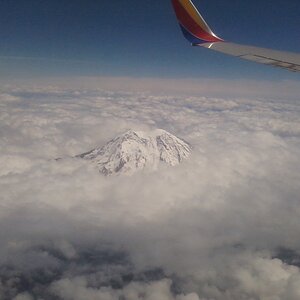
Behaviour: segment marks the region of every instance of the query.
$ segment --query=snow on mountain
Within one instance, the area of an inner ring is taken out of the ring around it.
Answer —
[[[161,129],[157,129],[152,131],[138,131],[130,130],[118,136],[109,142],[104,147],[94,149],[86,153],[76,156],[84,159],[93,161],[98,167],[100,172],[105,175],[120,174],[130,175],[142,169],[152,170],[156,170],[160,163],[166,163],[167,165],[174,166],[178,164],[189,156],[191,152],[191,148],[189,144],[166,131]]]

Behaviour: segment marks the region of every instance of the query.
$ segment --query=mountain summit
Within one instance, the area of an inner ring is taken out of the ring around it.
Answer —
[[[191,151],[190,145],[165,130],[159,129],[151,131],[138,131],[130,130],[118,136],[109,142],[104,147],[94,149],[86,153],[76,156],[84,159],[93,161],[99,167],[99,171],[105,175],[120,174],[125,174],[130,175],[142,169],[155,170],[161,162],[171,166],[175,166],[188,157]]]

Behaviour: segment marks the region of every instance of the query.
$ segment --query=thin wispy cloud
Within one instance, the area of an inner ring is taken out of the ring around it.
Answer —
[[[44,62],[58,62],[73,63],[92,64],[96,62],[86,60],[68,59],[61,58],[43,57],[39,57],[21,56],[0,56],[0,60],[22,61]]]

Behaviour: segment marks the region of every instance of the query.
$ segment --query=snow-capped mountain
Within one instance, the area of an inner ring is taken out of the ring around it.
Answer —
[[[94,149],[86,153],[76,156],[84,159],[93,161],[99,167],[99,171],[106,175],[110,175],[118,173],[130,175],[141,169],[156,170],[160,163],[165,163],[171,166],[175,166],[190,155],[191,149],[189,144],[166,131],[161,129],[158,129],[146,132],[144,131],[136,131],[130,130],[118,136],[109,142],[104,147]]]

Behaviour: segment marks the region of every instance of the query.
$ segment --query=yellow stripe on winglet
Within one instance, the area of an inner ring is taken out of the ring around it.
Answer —
[[[189,0],[179,0],[180,3],[194,20],[202,29],[211,34],[213,34],[213,33],[198,11],[191,1]]]

